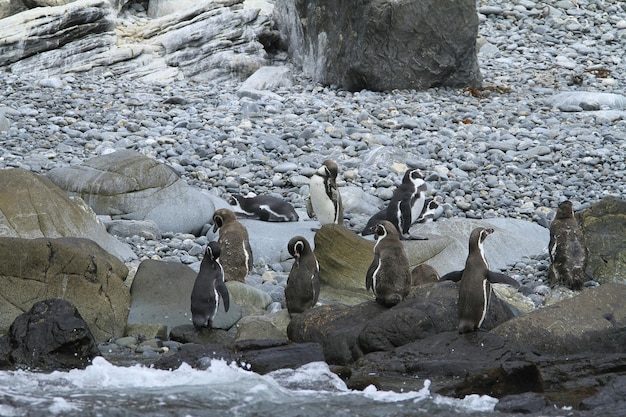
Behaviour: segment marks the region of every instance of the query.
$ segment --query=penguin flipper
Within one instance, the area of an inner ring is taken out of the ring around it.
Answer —
[[[307,214],[310,219],[314,219],[315,218],[315,214],[313,208],[311,198],[312,197],[308,196],[305,201],[306,203],[306,210]]]
[[[216,287],[216,289],[223,301],[224,307],[225,312],[228,312],[229,308],[229,293],[227,288],[224,282],[220,282]]]
[[[369,267],[366,274],[366,290],[370,290],[371,288],[373,291],[373,276],[376,269],[379,263],[379,259],[376,255],[374,260]]]
[[[489,271],[488,274],[488,281],[491,283],[501,283],[510,285],[516,288],[520,288],[521,284],[516,280],[504,274],[499,273],[491,271]]]
[[[439,281],[449,280],[454,282],[458,282],[461,280],[464,270],[459,270],[461,271],[453,271],[446,274],[440,277]]]

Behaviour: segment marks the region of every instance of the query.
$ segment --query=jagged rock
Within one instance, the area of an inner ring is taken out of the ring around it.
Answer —
[[[455,218],[415,225],[411,229],[411,234],[425,237],[429,240],[403,241],[411,269],[421,264],[426,264],[431,267],[441,276],[449,272],[463,269],[467,257],[469,235],[475,227],[490,227],[496,230],[485,243],[485,253],[491,269],[495,271],[501,270],[527,256],[536,256],[545,251],[549,241],[549,230],[530,222],[516,219],[500,218],[477,220]],[[364,289],[366,271],[373,258],[373,241],[359,236],[355,233],[341,226],[333,225],[324,225],[315,236],[315,253],[320,265],[320,278],[322,282],[334,287],[360,291]]]
[[[626,228],[626,201],[615,197],[606,197],[577,215],[583,231],[588,252],[587,274],[593,279],[601,283],[614,282],[626,283],[626,236],[624,232]]]
[[[127,19],[115,15],[122,9],[123,1],[79,0],[62,6],[40,7],[15,14],[2,20],[0,27],[0,66],[14,73],[59,75],[63,73],[91,71],[96,73],[130,77],[150,82],[167,83],[182,78],[217,81],[246,77],[267,63],[267,55],[258,38],[270,32],[270,18],[254,8],[242,7],[243,0],[213,0],[194,5],[177,11],[156,19],[140,18],[136,16]]]
[[[96,214],[80,199],[72,199],[62,190],[47,178],[22,169],[6,169],[0,171],[0,236],[11,237],[31,238],[46,237],[52,238],[67,237],[75,237],[91,239],[104,249],[124,261],[136,259],[136,255],[129,246],[122,243],[106,232],[104,225],[98,220]]]
[[[89,239],[67,238],[50,239],[46,238],[28,239],[1,237],[0,242],[0,313],[0,328],[8,328],[14,318],[31,308],[33,302],[53,298],[59,298],[67,300],[77,307],[98,342],[123,335],[130,305],[130,295],[124,281],[128,272],[127,266]]]
[[[496,327],[493,331],[509,340],[530,345],[538,352],[563,355],[590,351],[595,352],[626,353],[626,306],[623,301],[626,297],[626,285],[611,283],[586,289],[573,298],[534,311],[511,320]]]
[[[5,353],[9,363],[16,367],[25,367],[45,371],[85,368],[95,356],[101,355],[96,342],[87,324],[81,316],[77,308],[68,301],[60,299],[46,299],[33,304],[31,309],[16,318],[5,337],[8,341],[9,351]]]
[[[420,339],[427,338],[441,332],[457,331],[457,311],[458,285],[449,281],[415,287],[406,299],[394,307],[387,309],[374,302],[366,302],[352,307],[337,305],[317,307],[292,318],[287,330],[290,340],[298,342],[316,342],[322,345],[327,363],[342,365],[351,363],[369,352],[388,351]],[[506,304],[495,296],[492,296],[490,308],[482,328],[488,330],[512,318],[513,314]]]
[[[162,324],[166,325],[171,329],[177,326],[191,325],[191,315],[190,298],[197,273],[186,265],[174,262],[167,262],[155,260],[143,260],[139,266],[132,283],[130,291],[132,298],[128,319],[128,323]],[[230,297],[229,311],[225,313],[223,303],[221,303],[213,323],[213,328],[228,330],[242,317],[242,310],[235,297]]]
[[[119,150],[112,153],[86,160],[82,165],[56,168],[47,173],[47,177],[71,195],[80,196],[96,213],[122,219],[143,220],[151,220],[158,224],[161,231],[199,234],[205,224],[209,222],[215,209],[214,197],[185,183],[172,168],[153,159],[131,150]]]
[[[280,30],[288,40],[290,54],[296,63],[302,66],[304,72],[315,80],[327,85],[333,84],[351,91],[365,90],[382,91],[397,89],[425,89],[436,86],[476,86],[481,84],[481,77],[476,56],[476,43],[478,24],[475,1],[434,0],[424,1],[403,0],[399,1],[380,0],[331,2],[323,0],[276,0],[275,19]]]

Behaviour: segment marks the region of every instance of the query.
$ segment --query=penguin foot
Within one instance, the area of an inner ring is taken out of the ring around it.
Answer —
[[[310,230],[314,232],[317,232],[321,229],[319,228],[311,228]]]

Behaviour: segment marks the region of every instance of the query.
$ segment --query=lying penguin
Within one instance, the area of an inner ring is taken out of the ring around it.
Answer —
[[[263,221],[276,222],[295,222],[300,219],[294,208],[291,204],[276,197],[270,196],[257,196],[251,193],[247,196],[243,196],[238,194],[233,194],[229,200],[229,204],[233,207],[233,211],[249,216],[258,218]]]

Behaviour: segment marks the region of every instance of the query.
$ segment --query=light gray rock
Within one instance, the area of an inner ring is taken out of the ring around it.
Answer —
[[[129,261],[137,257],[130,247],[108,234],[103,223],[99,221],[95,213],[79,198],[70,198],[66,193],[47,178],[21,169],[6,169],[0,171],[0,236],[25,238],[29,239],[41,237],[57,238],[62,237],[77,237],[93,240],[105,250],[123,261]]]
[[[133,151],[121,150],[109,154],[87,160],[83,165],[52,169],[47,175],[51,180],[71,194],[81,196],[97,214],[109,215],[113,218],[135,220],[152,220],[157,224],[162,232],[174,232],[199,234],[205,224],[210,222],[215,208],[214,202],[215,197],[196,188],[191,187],[179,178],[175,171],[166,165]]]
[[[185,265],[173,262],[165,262],[153,260],[144,260],[138,268],[130,290],[132,300],[128,320],[128,324],[160,324],[167,325],[170,330],[174,327],[191,324],[191,313],[190,298],[197,273]],[[230,307],[228,312],[224,311],[223,303],[221,303],[213,324],[215,328],[228,330],[242,317],[242,311],[235,298],[230,297]]]
[[[269,90],[271,91],[283,87],[291,87],[293,84],[293,75],[291,71],[288,67],[280,66],[273,67],[271,66],[265,66],[260,68],[256,71],[241,84],[239,91],[254,90]]]
[[[597,106],[597,110],[626,110],[626,96],[618,94],[612,93],[581,91],[575,91],[571,92],[565,92],[554,95],[548,99],[548,103],[557,108],[567,108],[578,107],[582,110],[596,108],[588,106],[593,103]]]

